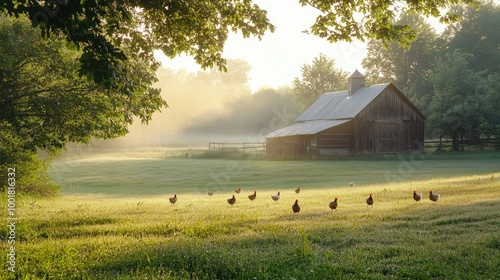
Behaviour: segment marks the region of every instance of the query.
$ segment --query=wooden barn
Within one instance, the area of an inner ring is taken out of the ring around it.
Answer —
[[[283,158],[317,158],[353,155],[384,154],[423,151],[425,117],[394,84],[389,83],[365,86],[365,76],[356,70],[348,79],[348,89],[343,91],[324,94],[299,116],[295,119],[296,123],[290,126],[277,130],[266,135],[266,153],[268,157]]]

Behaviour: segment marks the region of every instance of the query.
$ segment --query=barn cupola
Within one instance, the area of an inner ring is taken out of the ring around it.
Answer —
[[[365,76],[362,74],[357,70],[354,71],[348,78],[348,93],[349,97],[353,95],[358,89],[365,87]]]

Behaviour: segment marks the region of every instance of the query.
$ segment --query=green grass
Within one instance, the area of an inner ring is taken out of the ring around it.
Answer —
[[[52,174],[63,187],[61,198],[37,201],[33,207],[22,195],[18,204],[16,276],[20,279],[390,279],[495,279],[500,273],[500,158],[477,156],[465,160],[425,158],[420,159],[396,158],[373,160],[310,161],[305,162],[207,159],[77,159],[56,162],[51,169]],[[243,190],[233,208],[226,201],[239,186]],[[437,206],[427,199],[428,189],[442,194]],[[297,197],[303,209],[298,215],[292,215],[291,206]],[[413,189],[424,193],[424,199],[416,205],[411,196]],[[7,264],[2,262],[0,279],[15,278],[7,270]],[[326,206],[335,197],[339,197],[339,209],[333,212]],[[7,251],[6,228],[1,227],[2,249]],[[374,207],[368,207],[364,201],[371,192],[375,199]],[[179,199],[175,206],[169,205],[168,198],[177,192]],[[277,203],[269,198],[279,190],[283,196]],[[251,202],[245,197],[257,189],[257,199]],[[349,179],[355,181],[355,188],[346,186]],[[302,192],[296,195],[293,189],[302,185]],[[215,191],[212,198],[205,194],[207,190]],[[6,208],[6,198],[2,197],[2,207]],[[7,218],[4,210],[0,217]]]

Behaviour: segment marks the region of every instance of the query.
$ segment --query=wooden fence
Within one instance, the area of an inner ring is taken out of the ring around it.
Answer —
[[[266,142],[209,142],[209,149],[214,150],[241,151],[266,152]],[[492,150],[497,149],[497,143],[495,138],[482,138],[484,139],[468,140],[462,140],[458,143],[460,150],[469,149],[482,149]],[[439,145],[440,141],[441,142],[441,147],[447,149],[452,149],[452,140],[447,139],[442,141],[433,139],[431,140],[425,140],[424,144],[426,149],[436,149]]]
[[[496,141],[498,141],[494,138],[482,138],[484,139],[479,139],[471,140],[473,139],[461,140],[458,142],[459,150],[474,148],[472,149],[486,149],[490,150],[492,149],[496,149]],[[436,140],[425,140],[424,144],[426,149],[431,149],[438,148],[440,142],[442,143],[441,147],[447,149],[452,147],[452,140],[447,139],[442,141]]]
[[[237,143],[217,142],[209,142],[209,149],[220,150],[239,150],[246,151],[251,150],[257,152],[265,152],[266,147],[265,142],[247,142]]]

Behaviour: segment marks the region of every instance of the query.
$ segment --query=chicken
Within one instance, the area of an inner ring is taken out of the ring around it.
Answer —
[[[239,188],[234,190],[235,193],[239,194],[241,191],[241,187]]]
[[[301,189],[301,186],[300,186],[296,189],[295,190],[295,191],[297,194],[300,193]]]
[[[174,205],[177,201],[177,197],[175,193],[174,196],[169,198],[169,203],[170,201],[171,205]]]
[[[254,193],[248,196],[249,199],[253,201],[256,197],[256,192],[254,189]]]
[[[231,206],[235,204],[236,200],[235,195],[232,195],[232,198],[227,199],[227,201]]]
[[[349,186],[352,187],[354,186],[354,184],[352,180],[349,180],[348,183]]]
[[[416,193],[416,191],[414,191],[413,194],[413,198],[416,202],[417,203],[420,201],[423,195],[422,193]]]
[[[338,198],[335,198],[333,202],[332,200],[329,204],[329,208],[333,211],[334,209],[335,211],[338,205]]]
[[[212,196],[213,194],[213,192],[208,192],[208,196]]]
[[[278,191],[279,192],[275,195],[271,195],[271,197],[274,201],[278,201],[280,198],[280,192]]]
[[[295,202],[292,206],[293,213],[299,213],[301,209],[300,205],[298,204],[298,200],[297,198]]]
[[[370,204],[373,208],[374,200],[372,196],[372,194],[370,194],[370,196],[366,199],[366,203],[370,206]]]
[[[432,190],[429,193],[429,199],[435,203],[436,204],[437,204],[437,200],[440,198],[440,194],[436,193],[433,193]]]

